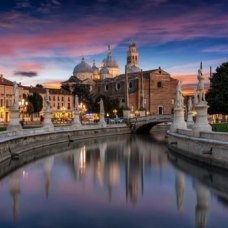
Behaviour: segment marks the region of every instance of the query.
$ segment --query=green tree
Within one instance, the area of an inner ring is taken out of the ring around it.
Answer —
[[[100,95],[95,101],[93,108],[94,112],[95,112],[99,113],[100,109],[99,102],[102,97],[103,100],[105,113],[109,113],[110,117],[114,117],[114,113],[113,110],[117,110],[117,113],[115,113],[119,116],[122,116],[122,111],[119,107],[119,101],[116,97],[116,99],[112,99],[106,96],[102,95]]]
[[[34,113],[34,109],[33,105],[29,100],[27,107],[27,113],[31,114]]]
[[[35,92],[33,94],[28,96],[28,101],[32,104],[33,108],[33,112],[36,113],[40,112],[42,110],[43,106],[43,99],[41,95],[39,93]]]
[[[79,102],[83,102],[86,106],[88,110],[89,111],[93,111],[93,102],[92,95],[90,91],[90,85],[86,84],[75,84],[73,88],[73,92],[72,92],[74,95],[77,94],[79,99]],[[63,85],[62,88],[63,89],[67,91],[71,92],[71,91],[68,85]]]
[[[209,114],[228,114],[228,66],[228,62],[224,62],[221,66],[217,67],[216,71],[210,78],[210,87],[206,95],[206,99],[210,108],[208,110]]]

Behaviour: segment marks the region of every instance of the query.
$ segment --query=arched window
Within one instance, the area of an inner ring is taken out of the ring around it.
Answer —
[[[116,83],[116,90],[119,90],[121,86],[120,83]]]
[[[131,82],[129,82],[129,88],[130,90],[133,86],[133,83]]]
[[[160,81],[158,82],[157,83],[157,88],[161,88],[162,86],[162,82]]]
[[[105,85],[105,91],[108,91],[109,87],[108,85]]]

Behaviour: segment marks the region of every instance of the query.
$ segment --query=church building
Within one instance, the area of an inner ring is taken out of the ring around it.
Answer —
[[[68,80],[62,83],[62,85],[68,85],[72,87],[76,84],[89,84],[91,87],[91,91],[93,95],[94,99],[102,95],[112,98],[117,98],[123,108],[130,109],[131,115],[139,115],[141,109],[146,114],[170,114],[173,112],[174,102],[176,92],[177,80],[172,78],[169,73],[159,67],[155,69],[144,71],[139,67],[139,57],[136,45],[133,41],[128,48],[126,59],[125,74],[119,74],[119,67],[116,61],[112,56],[112,52],[110,46],[108,46],[108,50],[106,58],[102,61],[100,69],[96,66],[94,61],[92,66],[85,62],[84,57],[82,60],[74,69],[73,74]]]

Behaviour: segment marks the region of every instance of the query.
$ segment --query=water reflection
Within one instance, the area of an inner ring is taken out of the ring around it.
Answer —
[[[56,154],[36,161],[18,169],[2,179],[1,184],[0,195],[5,199],[0,209],[0,213],[11,205],[11,213],[18,224],[22,221],[26,221],[29,216],[33,217],[34,210],[39,211],[40,216],[49,219],[52,226],[56,225],[60,226],[63,222],[60,215],[64,214],[64,210],[70,211],[67,215],[72,226],[81,224],[75,216],[76,211],[85,212],[82,217],[89,218],[93,217],[94,213],[98,216],[92,220],[96,222],[98,218],[108,216],[111,222],[116,220],[115,214],[119,219],[118,226],[141,227],[153,226],[158,227],[207,227],[214,227],[219,217],[220,227],[225,227],[227,220],[224,212],[228,210],[220,205],[227,206],[228,188],[226,173],[216,172],[185,161],[168,152],[164,142],[155,142],[149,137],[124,136],[112,137],[72,143],[68,146],[64,144],[55,147],[45,148],[48,155],[54,150]],[[11,203],[5,197],[7,185]],[[10,224],[10,218],[6,215],[4,224]],[[29,157],[25,155],[26,162],[33,157],[29,153]],[[131,215],[126,222],[126,213]],[[55,220],[51,216],[47,214],[55,214]],[[29,221],[30,228],[34,220]],[[95,211],[90,209],[95,204]],[[40,151],[35,149],[36,156]],[[17,163],[13,163],[14,168],[17,167]],[[90,227],[89,224],[83,227]],[[22,161],[18,161],[18,166]],[[33,202],[31,206],[27,204]]]

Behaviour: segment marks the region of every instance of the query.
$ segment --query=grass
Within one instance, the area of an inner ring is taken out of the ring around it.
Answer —
[[[219,123],[217,124],[213,124],[212,127],[213,131],[220,132],[228,132],[228,123]]]

